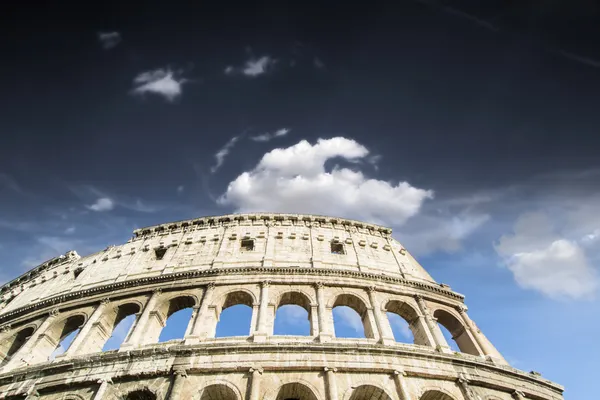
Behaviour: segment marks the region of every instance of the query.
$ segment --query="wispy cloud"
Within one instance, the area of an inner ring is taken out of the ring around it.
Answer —
[[[183,84],[189,81],[179,75],[182,75],[168,68],[164,69],[160,68],[154,70],[143,72],[134,78],[134,89],[132,89],[132,94],[143,95],[149,93],[156,94],[164,97],[167,101],[172,102],[176,99],[181,96]]]
[[[20,186],[15,179],[11,176],[5,173],[0,173],[0,190],[4,188],[5,188],[15,193],[22,194],[23,194],[23,191]]]
[[[246,61],[243,66],[239,67],[235,67],[231,65],[225,66],[224,73],[227,75],[231,75],[240,74],[249,77],[253,78],[265,74],[271,70],[277,60],[267,55],[259,57],[252,57]]]
[[[113,200],[107,197],[97,198],[96,202],[90,205],[86,205],[86,208],[93,211],[98,212],[103,212],[112,210],[114,208],[115,204]]]
[[[313,60],[313,65],[318,69],[324,69],[325,67],[325,65],[321,59],[317,57],[316,56]]]
[[[121,34],[115,30],[111,32],[98,32],[97,36],[99,41],[103,48],[107,50],[116,47],[122,40]]]
[[[265,133],[260,135],[252,136],[251,135],[250,139],[257,142],[267,142],[275,138],[280,137],[287,135],[290,131],[290,129],[288,128],[282,128],[270,133]]]
[[[241,135],[239,135],[231,138],[214,156],[216,161],[215,165],[211,169],[211,173],[215,173],[223,164],[226,158],[232,149],[241,137]]]

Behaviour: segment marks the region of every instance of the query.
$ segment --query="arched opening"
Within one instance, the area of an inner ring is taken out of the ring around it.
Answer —
[[[111,330],[111,336],[105,342],[101,351],[106,351],[118,349],[127,338],[135,322],[137,315],[140,311],[140,306],[135,303],[129,303],[118,306],[113,313],[109,314],[107,324]]]
[[[454,400],[452,397],[445,393],[437,390],[431,390],[427,391],[421,396],[419,400]]]
[[[199,400],[238,400],[238,397],[233,389],[226,385],[222,384],[214,384],[208,386],[202,390]]]
[[[281,386],[279,390],[277,395],[276,400],[318,400],[316,395],[311,388],[301,383],[296,382],[292,383],[288,383]]]
[[[252,307],[253,301],[252,297],[249,293],[242,291],[228,293],[218,313],[218,320],[216,328],[216,337],[243,336],[249,336],[250,332],[252,316]]]
[[[310,336],[312,331],[311,317],[310,312],[310,301],[307,296],[299,292],[287,292],[280,297],[275,314],[274,329],[274,335],[289,335]]]
[[[47,359],[51,361],[60,355],[66,353],[78,333],[85,322],[85,318],[81,315],[76,315],[68,318],[60,324],[57,324],[49,330],[47,340],[52,343],[54,341],[55,345],[53,350]]]
[[[138,390],[128,393],[126,397],[125,396],[125,400],[155,400],[157,399],[156,395],[149,390],[147,389],[141,389],[143,390]]]
[[[423,333],[423,328],[419,324],[418,315],[414,308],[402,301],[392,300],[385,305],[386,312],[394,337],[397,342],[426,345],[427,341],[426,337]]]
[[[451,340],[447,340],[451,348],[456,351],[456,348],[451,345],[454,341],[460,352],[461,352],[473,355],[479,355],[479,351],[472,338],[465,327],[463,325],[453,314],[441,309],[439,309],[434,312],[433,316],[437,319],[443,334],[444,332],[444,327],[448,331],[446,335],[450,334]]]
[[[188,329],[193,312],[193,308],[195,305],[195,298],[188,296],[182,296],[170,300],[166,312],[165,317],[166,319],[165,324],[159,336],[158,341],[161,342],[179,339],[183,339]]]
[[[391,400],[390,396],[382,389],[376,386],[370,385],[362,385],[354,389],[350,397],[350,400]]]
[[[0,366],[8,362],[17,351],[27,342],[34,332],[34,327],[29,327],[19,331],[15,334],[8,338],[2,341],[0,345],[0,356],[2,359],[0,362]]]
[[[355,338],[374,338],[373,330],[369,319],[368,310],[364,302],[356,296],[348,294],[342,294],[337,297],[332,307],[335,335],[336,337]]]

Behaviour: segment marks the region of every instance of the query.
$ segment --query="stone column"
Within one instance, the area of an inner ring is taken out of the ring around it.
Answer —
[[[182,395],[183,389],[185,385],[185,382],[187,378],[187,372],[185,368],[176,368],[173,372],[173,381],[167,400],[176,400],[185,399]]]
[[[374,336],[377,338],[379,343],[387,344],[391,344],[395,342],[391,328],[389,325],[389,321],[382,315],[382,311],[379,303],[376,298],[376,287],[372,286],[368,288],[369,298],[373,312],[377,332]],[[387,327],[389,332],[384,329]],[[387,335],[392,333],[391,337]]]
[[[526,399],[525,395],[522,391],[516,390],[512,393],[512,395],[515,399],[516,400],[524,400]]]
[[[425,318],[426,324],[430,331],[434,340],[437,350],[443,352],[448,353],[452,353],[452,352],[437,323],[437,322],[430,313],[428,307],[420,294],[415,296],[421,312]]]
[[[329,400],[339,400],[337,386],[337,384],[334,373],[337,372],[337,368],[325,367],[324,369],[326,377],[326,383]]]
[[[318,304],[314,303],[316,304],[310,304],[310,315],[311,331],[310,335],[316,337],[320,336],[319,335],[320,326],[319,319]]]
[[[103,329],[102,327],[98,326],[99,322],[103,315],[107,307],[111,301],[107,298],[101,301],[88,320],[81,329],[67,350],[65,355],[68,357],[85,353],[98,351],[102,349],[91,348],[91,349],[87,346],[81,346],[90,338],[90,334],[93,329]],[[108,335],[110,337],[111,332],[105,332],[104,335]]]
[[[316,292],[318,310],[319,332],[319,342],[326,342],[330,340],[332,336],[332,333],[329,328],[330,328],[328,321],[326,309],[326,305],[324,297],[324,286],[322,282],[317,282],[315,286]]]
[[[154,311],[162,293],[161,289],[155,289],[152,295],[145,305],[143,310],[134,327],[126,343],[122,343],[119,351],[126,351],[139,346],[143,341],[144,334],[146,333],[146,325],[147,325],[152,311]]]
[[[473,394],[470,387],[469,386],[469,382],[465,377],[461,376],[459,376],[458,380],[457,378],[457,383],[461,390],[465,399],[466,400],[478,400]]]
[[[408,390],[406,388],[404,376],[405,378],[406,374],[403,370],[395,370],[393,373],[394,379],[396,386],[397,392],[400,400],[410,400],[409,393],[408,395]]]
[[[98,380],[98,382],[100,385],[93,398],[93,400],[102,400],[104,397],[109,387],[113,382],[110,378],[107,379],[105,378]]]
[[[199,308],[194,308],[194,312],[195,318],[193,318],[188,327],[188,332],[185,338],[185,344],[195,344],[208,337],[211,331],[210,327],[213,323],[216,325],[214,318],[214,310],[209,308],[213,300],[213,295],[215,288],[215,284],[211,282],[205,288]]]
[[[263,368],[250,368],[249,372],[251,373],[250,391],[249,400],[258,400],[260,393],[260,376],[263,372]]]
[[[39,399],[40,396],[34,385],[32,385],[26,393],[26,395],[25,400],[35,400]]]
[[[261,291],[259,311],[258,322],[258,327],[257,331],[254,335],[254,341],[262,342],[266,340],[267,334],[267,319],[269,303],[269,291],[270,281],[266,280],[261,283]]]
[[[486,357],[491,358],[494,362],[499,364],[508,365],[506,361],[498,351],[487,339],[481,332],[473,321],[469,317],[464,306],[459,306],[457,308],[468,330],[469,330]]]
[[[49,356],[51,352],[47,354],[39,354],[39,346],[36,346],[45,335],[47,331],[57,319],[59,315],[59,309],[55,309],[50,312],[48,316],[35,331],[30,338],[12,357],[10,361],[2,369],[7,370],[17,366],[22,363],[31,364],[38,361],[43,361]]]

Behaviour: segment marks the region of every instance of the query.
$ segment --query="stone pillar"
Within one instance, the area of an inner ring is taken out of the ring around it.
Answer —
[[[187,377],[187,372],[185,368],[176,368],[173,372],[173,381],[167,400],[180,400],[185,398],[182,395],[183,390]]]
[[[515,399],[516,400],[524,400],[526,399],[525,395],[522,391],[516,390],[512,393],[512,395]]]
[[[376,297],[376,287],[372,286],[368,288],[369,298],[373,312],[377,332],[374,336],[379,339],[378,340],[379,343],[387,344],[391,344],[395,342],[388,319],[382,314],[382,310],[378,301]]]
[[[437,322],[430,313],[428,307],[420,294],[415,296],[421,312],[425,318],[426,324],[430,331],[432,335],[437,350],[443,352],[448,353],[452,353],[452,352],[437,323]]]
[[[318,337],[320,328],[319,319],[318,304],[314,303],[316,304],[310,304],[310,316],[311,330],[310,335],[316,337]]]
[[[203,294],[200,306],[197,311],[194,308],[195,318],[192,318],[191,327],[188,327],[189,332],[185,338],[185,344],[193,344],[207,338],[211,331],[211,326],[216,324],[214,313],[214,309],[210,309],[213,299],[213,295],[215,288],[215,284],[211,282],[206,287]]]
[[[457,308],[468,330],[469,330],[486,357],[488,357],[493,361],[498,364],[508,365],[508,363],[497,350],[482,333],[473,321],[469,317],[464,306],[459,306]]]
[[[258,328],[254,336],[254,341],[262,342],[266,340],[267,334],[267,319],[269,303],[269,291],[270,281],[266,280],[261,283],[261,290],[259,311],[258,320]]]
[[[265,246],[265,252],[263,256],[262,265],[264,267],[272,267],[275,253],[275,242],[276,242],[275,238],[271,236],[273,233],[270,224],[266,220],[265,223],[267,231],[265,238],[266,241]]]
[[[110,378],[106,379],[101,379],[97,381],[100,385],[93,398],[93,400],[102,400],[104,397],[109,387],[113,382]]]
[[[192,335],[193,335],[194,329],[196,325],[196,321],[198,317],[198,313],[200,308],[199,306],[194,306],[192,309],[192,313],[187,327],[184,335],[184,339]]]
[[[39,346],[35,346],[44,338],[47,331],[57,319],[59,314],[59,309],[54,309],[36,330],[25,344],[14,354],[9,362],[2,369],[7,370],[20,365],[22,363],[29,365],[33,363],[47,359],[51,352],[47,354],[39,354]]]
[[[478,400],[472,392],[470,387],[469,386],[469,381],[463,376],[459,376],[458,380],[457,378],[457,383],[461,390],[465,399],[466,400]]]
[[[319,342],[326,342],[330,340],[332,336],[332,333],[329,326],[325,300],[324,297],[324,286],[322,282],[317,282],[315,286],[318,305],[319,336]]]
[[[34,385],[32,385],[26,393],[26,395],[25,400],[35,400],[39,399],[40,396]]]
[[[259,400],[260,390],[260,376],[263,372],[263,368],[250,368],[249,372],[251,373],[250,391],[249,400]]]
[[[155,309],[163,291],[159,289],[155,289],[146,304],[143,311],[133,329],[126,343],[122,343],[119,351],[126,351],[139,346],[145,341],[143,339],[146,332],[146,325],[147,325],[151,314]]]
[[[90,337],[91,331],[95,329],[105,329],[99,325],[100,321],[107,307],[111,301],[107,298],[101,301],[88,320],[83,326],[67,350],[65,356],[69,357],[74,355],[85,354],[91,352],[100,351],[101,349],[96,349],[97,345],[90,348],[89,346],[83,346]],[[102,336],[108,339],[112,332],[105,332]]]
[[[335,377],[335,373],[337,372],[337,368],[325,367],[324,369],[326,377],[326,383],[329,400],[339,400],[337,384]]]
[[[393,373],[395,383],[399,399],[402,400],[410,400],[409,394],[405,384],[405,379],[403,378],[407,375],[406,374],[403,370],[395,370]]]

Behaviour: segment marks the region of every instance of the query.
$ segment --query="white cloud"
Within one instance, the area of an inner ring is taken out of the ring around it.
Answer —
[[[122,38],[120,33],[115,31],[110,32],[98,32],[97,36],[99,41],[103,48],[107,50],[115,47],[121,42]]]
[[[169,69],[161,69],[163,68],[140,73],[134,80],[134,86],[136,86],[132,91],[132,93],[139,95],[150,93],[156,94],[162,96],[171,103],[182,94],[182,85],[188,81],[182,77],[178,77],[176,73]]]
[[[70,226],[65,229],[65,234],[73,234],[76,230],[77,229],[73,226]]]
[[[215,173],[223,164],[227,156],[231,150],[235,145],[239,139],[240,139],[241,135],[237,136],[233,136],[214,156],[216,161],[215,165],[211,169],[211,173]]]
[[[285,305],[280,307],[277,311],[277,318],[281,318],[285,324],[296,326],[303,325],[307,323],[308,313],[305,309],[300,306],[296,305]]]
[[[514,227],[514,234],[502,236],[494,248],[503,259],[505,264],[512,272],[518,284],[524,288],[535,289],[552,298],[568,298],[577,299],[593,297],[598,288],[599,284],[597,273],[591,265],[583,249],[578,241],[560,236],[555,232],[555,228],[548,216],[544,212],[521,214]]]
[[[325,171],[325,162],[335,158],[340,158],[352,162],[362,161],[370,154],[367,148],[353,140],[342,137],[329,139],[320,139],[313,145],[304,140],[290,147],[275,149],[265,154],[256,167],[239,175],[234,181],[230,182],[226,191],[218,200],[218,204],[234,206],[239,212],[254,211],[312,213],[354,218],[391,225],[399,225],[418,212],[423,202],[433,196],[433,192],[413,187],[407,182],[392,183],[387,181],[367,178],[362,172],[345,168],[335,167],[330,171]]]
[[[93,211],[100,212],[109,211],[113,209],[114,208],[114,204],[113,200],[107,197],[97,198],[96,202],[90,205],[86,205],[86,209],[87,208]]]
[[[178,194],[180,194],[184,192],[185,188],[183,185],[179,185],[181,186],[178,186],[176,190]]]
[[[267,55],[260,57],[252,57],[245,62],[243,66],[237,68],[233,66],[229,65],[225,67],[224,72],[227,75],[241,74],[245,76],[254,78],[269,72],[277,61],[277,60]]]
[[[251,135],[250,139],[257,142],[267,142],[275,138],[280,137],[287,135],[290,131],[290,129],[288,128],[282,128],[272,133],[265,133],[260,135],[252,136]]]

